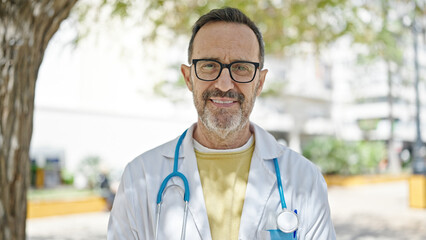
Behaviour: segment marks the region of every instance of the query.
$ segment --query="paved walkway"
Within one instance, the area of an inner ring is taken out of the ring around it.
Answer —
[[[426,240],[426,210],[414,209],[409,209],[408,196],[409,192],[408,187],[408,182],[404,181],[402,182],[384,183],[365,186],[343,187],[331,187],[329,190],[329,199],[332,212],[332,217],[335,227],[337,235],[337,239],[342,240],[356,239],[363,240],[388,240],[399,239],[422,240]]]
[[[408,206],[408,182],[394,182],[389,183],[350,187],[330,187],[329,192],[329,199],[332,212],[332,216],[336,231],[338,240],[393,240],[399,239],[422,240],[426,239],[426,210],[410,209]],[[27,227],[28,240],[81,240],[86,239],[95,240],[106,239],[106,231],[108,219],[108,213],[95,213],[33,219],[28,220]]]
[[[100,212],[96,213],[91,213],[51,217],[31,219],[27,220],[27,239],[30,240],[105,240],[106,238],[107,226],[109,214],[108,212]]]

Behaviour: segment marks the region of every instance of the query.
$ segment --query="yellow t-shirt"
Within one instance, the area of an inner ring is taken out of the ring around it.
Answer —
[[[202,187],[212,236],[212,240],[225,239],[238,239],[240,221],[244,202],[247,183],[251,160],[255,145],[253,136],[246,145],[234,151],[230,150],[214,150],[205,148],[195,150]]]

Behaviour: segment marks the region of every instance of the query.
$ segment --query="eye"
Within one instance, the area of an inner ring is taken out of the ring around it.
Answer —
[[[198,67],[201,71],[206,72],[211,72],[216,71],[220,69],[220,65],[217,63],[213,61],[201,61],[198,63]]]
[[[240,64],[236,65],[234,68],[233,66],[233,70],[242,71],[248,71],[248,67],[244,65]]]
[[[234,73],[241,74],[246,74],[252,72],[254,67],[249,63],[234,63],[231,68]]]
[[[215,66],[213,63],[206,63],[202,65],[202,68],[206,70],[210,70],[216,67]]]

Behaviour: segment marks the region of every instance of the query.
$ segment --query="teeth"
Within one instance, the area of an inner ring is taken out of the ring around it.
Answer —
[[[215,100],[211,100],[215,103],[224,104],[228,104],[234,102],[232,101],[227,101]]]

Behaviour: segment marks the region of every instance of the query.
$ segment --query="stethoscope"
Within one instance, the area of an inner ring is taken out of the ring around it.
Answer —
[[[181,240],[185,239],[186,227],[190,194],[188,181],[186,177],[181,173],[177,170],[178,166],[179,151],[183,140],[186,136],[187,130],[180,136],[177,143],[174,156],[174,161],[173,172],[168,175],[163,181],[159,189],[157,196],[157,201],[155,233],[155,240],[158,236],[158,229],[159,225],[161,208],[162,204],[162,200],[167,190],[172,187],[177,187],[179,191],[183,192],[185,205],[184,212],[182,228],[181,233]],[[279,192],[282,210],[277,216],[276,221],[277,226],[282,232],[287,233],[291,233],[296,231],[298,227],[299,223],[298,217],[296,213],[288,209],[287,208],[284,196],[282,184],[281,179],[280,171],[277,158],[273,158],[277,180],[278,190]],[[183,181],[184,185],[184,189],[176,184],[172,184],[167,186],[168,181],[174,177],[178,177]]]

